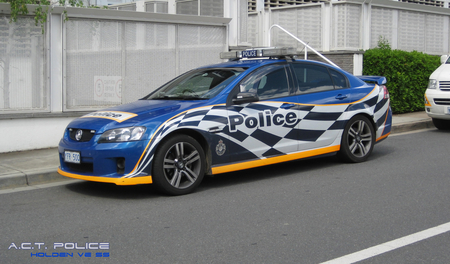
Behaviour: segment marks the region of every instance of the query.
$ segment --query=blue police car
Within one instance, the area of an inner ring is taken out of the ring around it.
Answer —
[[[200,183],[205,174],[212,175],[327,154],[336,153],[346,162],[361,162],[367,160],[376,143],[390,135],[392,116],[388,91],[385,85],[387,79],[377,76],[364,76],[356,77],[336,67],[320,62],[295,59],[295,50],[289,49],[259,49],[224,53],[222,58],[229,58],[228,62],[197,68],[177,77],[138,101],[91,113],[74,120],[69,124],[59,145],[60,167],[57,171],[63,176],[91,181],[114,183],[118,185],[155,184],[163,191],[174,196],[192,192]]]

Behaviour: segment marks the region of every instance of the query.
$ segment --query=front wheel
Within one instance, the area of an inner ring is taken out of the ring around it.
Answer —
[[[374,129],[371,123],[367,117],[363,116],[355,116],[348,122],[345,128],[342,139],[341,144],[340,150],[338,154],[340,158],[347,162],[354,162],[354,163],[366,161],[371,153],[373,149],[375,142],[375,136]]]
[[[155,184],[164,192],[171,195],[182,195],[192,192],[199,185],[203,178],[205,171],[205,155],[201,146],[196,140],[189,136],[183,135],[176,135],[161,143],[160,147],[156,151],[153,168],[153,176]]]

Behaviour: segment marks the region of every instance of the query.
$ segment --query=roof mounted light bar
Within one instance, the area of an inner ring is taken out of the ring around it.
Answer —
[[[297,51],[296,48],[291,47],[287,48],[261,48],[242,50],[244,51],[223,52],[219,55],[221,59],[225,59],[236,60],[246,58],[251,58],[274,57],[291,57],[297,55]]]

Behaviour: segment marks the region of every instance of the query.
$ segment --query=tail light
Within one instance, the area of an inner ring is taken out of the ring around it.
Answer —
[[[382,99],[389,99],[390,97],[389,98],[389,93],[387,87],[384,85],[382,85],[383,92],[384,94],[384,98]]]

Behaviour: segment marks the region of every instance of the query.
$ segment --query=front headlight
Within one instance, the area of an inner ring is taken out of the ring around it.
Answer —
[[[143,127],[128,127],[126,128],[122,128],[109,130],[103,133],[98,141],[98,143],[124,142],[140,140],[144,134],[147,128]]]
[[[427,89],[436,89],[438,86],[438,81],[434,79],[430,79],[428,85]]]

